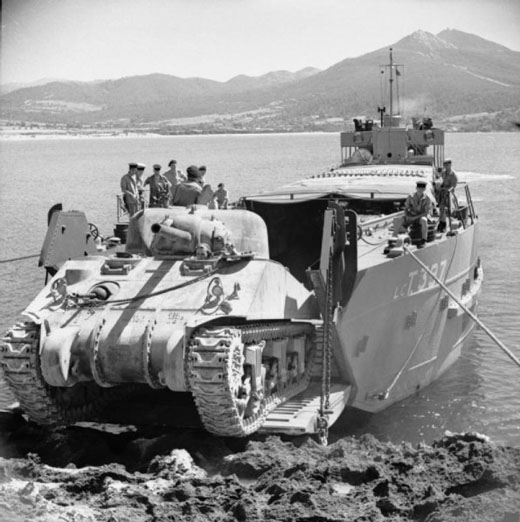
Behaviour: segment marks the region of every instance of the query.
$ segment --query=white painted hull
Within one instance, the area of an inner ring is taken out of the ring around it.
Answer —
[[[334,358],[343,378],[353,384],[348,405],[370,412],[377,412],[407,397],[434,381],[456,361],[474,326],[473,321],[440,287],[411,256],[405,254],[359,271],[355,288],[347,305],[338,315],[337,326],[339,345],[334,346]],[[477,242],[478,228],[476,223],[456,235],[429,243],[426,247],[415,252],[418,258],[430,268],[469,309],[476,311],[482,279],[482,270],[478,266]]]

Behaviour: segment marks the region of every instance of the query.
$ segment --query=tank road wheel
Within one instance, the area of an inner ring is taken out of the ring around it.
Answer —
[[[42,425],[67,425],[78,421],[92,418],[113,400],[121,399],[126,390],[118,388],[101,388],[92,382],[81,383],[69,388],[55,388],[48,385],[44,380],[41,372],[39,355],[40,337],[40,326],[32,322],[21,322],[10,329],[5,335],[0,346],[0,363],[2,367],[5,380],[15,397],[19,401],[21,409],[27,414],[30,420]]]
[[[268,325],[202,328],[194,332],[189,342],[185,367],[187,382],[192,393],[202,422],[208,431],[217,435],[239,437],[246,436],[258,430],[264,422],[267,415],[280,404],[304,390],[307,386],[311,375],[313,354],[311,350],[308,356],[305,371],[299,375],[290,375],[283,385],[278,378],[276,386],[269,385],[261,355],[267,341],[283,341],[295,337],[303,338],[306,345],[310,343],[313,327],[307,324],[275,323]],[[276,372],[279,364],[271,364],[270,368]],[[291,356],[287,368],[291,367],[295,357]]]

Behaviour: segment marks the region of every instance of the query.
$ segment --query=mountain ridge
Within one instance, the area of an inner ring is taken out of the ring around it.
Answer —
[[[378,67],[388,61],[388,48],[392,48],[395,62],[406,79],[401,96],[404,106],[411,112],[424,111],[424,107],[436,115],[447,118],[455,114],[470,114],[486,112],[515,111],[520,107],[520,53],[472,34],[452,29],[446,29],[435,35],[423,30],[415,31],[389,46],[378,49],[355,58],[347,58],[323,70],[308,67],[295,72],[273,71],[256,77],[238,75],[224,82],[202,78],[184,78],[160,73],[91,82],[55,82],[16,90],[0,96],[0,118],[11,120],[27,120],[78,125],[111,123],[125,121],[139,125],[153,124],[161,126],[161,122],[212,115],[248,129],[254,128],[279,129],[305,127],[310,120],[340,120],[364,113],[373,113],[382,102],[377,73]]]

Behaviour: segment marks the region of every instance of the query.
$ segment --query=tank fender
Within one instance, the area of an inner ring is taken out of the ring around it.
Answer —
[[[165,349],[162,370],[160,374],[161,381],[172,391],[187,391],[186,387],[184,367],[184,355],[186,338],[190,337],[192,329],[182,329],[173,331],[168,340]]]
[[[41,370],[45,382],[51,386],[58,387],[65,387],[75,385],[74,379],[70,379],[71,367],[71,358],[72,346],[79,332],[79,328],[75,327],[62,327],[54,330],[44,337],[41,347],[40,356]]]

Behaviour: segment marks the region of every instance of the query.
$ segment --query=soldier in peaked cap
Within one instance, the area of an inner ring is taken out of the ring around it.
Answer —
[[[139,197],[137,185],[137,169],[138,165],[134,162],[129,162],[129,172],[122,176],[120,184],[123,195],[123,200],[125,208],[128,212],[129,216],[133,216],[139,209]]]
[[[146,179],[147,180],[143,183],[150,186],[150,208],[157,207],[167,208],[169,203],[171,185],[164,175],[161,174],[161,164],[154,164],[153,166],[154,174]]]
[[[438,229],[440,233],[446,231],[446,219],[449,206],[449,200],[457,185],[458,181],[457,175],[452,169],[452,161],[450,158],[446,158],[443,163],[442,178],[442,182],[440,187],[439,202],[439,215],[440,213]]]
[[[415,193],[408,196],[405,202],[404,216],[395,218],[394,223],[394,235],[397,235],[403,227],[407,229],[408,227],[417,222],[421,224],[421,240],[417,248],[422,248],[426,242],[428,231],[428,219],[430,216],[432,208],[432,202],[430,198],[426,193],[427,181],[419,179],[416,183],[416,189]]]

